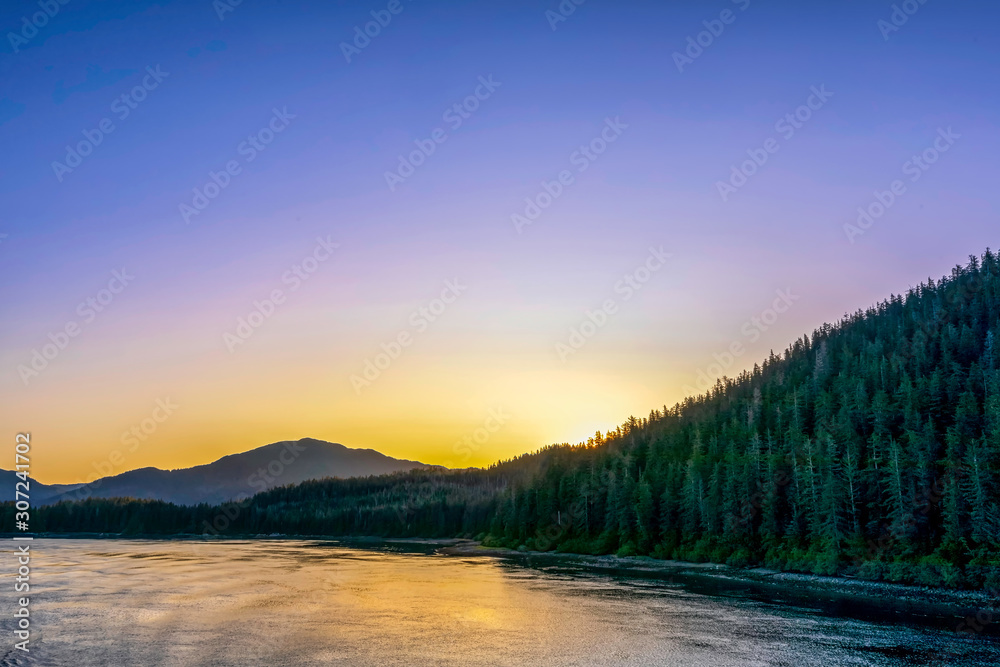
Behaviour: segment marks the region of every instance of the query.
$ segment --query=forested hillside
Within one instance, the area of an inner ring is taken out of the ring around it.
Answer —
[[[505,491],[490,533],[504,543],[546,547],[553,544],[574,550],[637,553],[831,573],[839,571],[933,584],[981,584],[1000,561],[998,493],[1000,450],[1000,268],[997,256],[989,251],[939,283],[931,281],[797,341],[780,357],[773,356],[736,379],[722,381],[707,395],[628,423],[604,438],[596,437],[584,450],[553,452],[551,463],[540,477]]]
[[[723,379],[706,395],[649,414],[578,446],[560,445],[479,471],[445,473],[421,471],[355,480],[324,480],[260,493],[245,507],[184,507],[136,501],[90,501],[36,510],[35,526],[50,531],[366,534],[413,536],[476,535],[489,544],[529,549],[653,556],[895,580],[935,585],[1000,587],[1000,340],[1000,261],[989,251],[939,282],[932,281],[817,331],[734,379]],[[13,506],[3,508],[11,526]]]

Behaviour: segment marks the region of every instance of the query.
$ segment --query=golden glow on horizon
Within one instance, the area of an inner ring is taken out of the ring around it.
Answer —
[[[457,360],[444,368],[439,364],[384,377],[366,394],[356,395],[342,375],[334,379],[285,364],[265,380],[233,373],[227,379],[180,385],[171,377],[156,385],[123,393],[110,376],[89,395],[73,393],[70,378],[63,385],[66,395],[49,393],[59,408],[59,419],[47,419],[37,411],[37,400],[9,406],[33,423],[33,475],[43,483],[78,483],[147,466],[170,469],[199,465],[278,441],[311,437],[340,443],[351,448],[371,448],[391,457],[454,467],[481,467],[556,443],[585,441],[598,429],[612,429],[633,414],[646,414],[656,401],[608,378],[580,372],[515,372],[505,366],[473,369]],[[477,388],[470,375],[483,375],[489,378]],[[118,399],[113,408],[107,404],[106,394],[113,391]]]
[[[454,467],[484,466],[553,444],[586,442],[598,430],[604,432],[683,398],[683,386],[695,383],[699,367],[739,336],[739,316],[725,326],[712,325],[715,310],[699,311],[695,297],[667,289],[676,310],[661,309],[647,292],[648,305],[634,303],[565,364],[551,350],[581,315],[539,308],[527,311],[504,300],[490,308],[463,302],[422,335],[369,385],[356,392],[350,378],[407,324],[412,305],[332,307],[330,294],[316,290],[290,305],[230,354],[220,336],[232,327],[232,313],[205,306],[181,322],[167,311],[120,321],[108,315],[27,388],[11,383],[2,410],[33,436],[32,474],[43,483],[75,483],[148,466],[171,470],[199,465],[275,442],[310,437],[378,451],[391,457]],[[789,315],[727,372],[734,374],[765,357],[768,346],[793,340],[802,325]],[[22,361],[19,351],[4,361],[12,368]],[[177,406],[166,419],[162,405],[168,401]]]

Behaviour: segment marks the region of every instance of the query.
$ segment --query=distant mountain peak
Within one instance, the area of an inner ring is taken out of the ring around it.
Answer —
[[[247,496],[279,486],[330,477],[344,478],[385,474],[416,469],[437,468],[419,462],[392,458],[372,449],[353,449],[341,444],[309,437],[275,442],[239,453],[227,455],[213,462],[188,468],[165,470],[153,467],[140,468],[101,479],[79,488],[75,485],[38,486],[43,493],[33,495],[33,499],[40,504],[89,498],[131,497],[162,500],[178,504],[219,503],[236,498]]]

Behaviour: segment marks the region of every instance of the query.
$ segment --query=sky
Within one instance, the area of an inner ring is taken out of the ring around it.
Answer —
[[[44,483],[74,483],[145,466],[185,468],[276,441],[313,437],[452,468],[485,465],[554,443],[575,442],[693,394],[724,374],[733,376],[823,324],[941,274],[997,243],[1000,69],[996,3],[957,0],[815,3],[751,0],[686,2],[365,0],[352,2],[16,0],[0,9],[0,267],[0,415],[12,447],[16,432],[31,432],[31,474]]]

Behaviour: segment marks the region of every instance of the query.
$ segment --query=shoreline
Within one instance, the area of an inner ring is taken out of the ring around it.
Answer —
[[[463,557],[482,556],[511,560],[532,560],[534,565],[571,563],[586,571],[609,574],[624,574],[655,579],[706,580],[725,587],[769,590],[782,593],[782,597],[799,597],[813,601],[819,596],[834,600],[856,601],[869,604],[888,605],[908,613],[935,613],[962,618],[968,615],[979,616],[982,626],[1000,621],[1000,598],[985,591],[962,590],[926,587],[837,576],[826,576],[787,572],[760,567],[738,568],[723,564],[662,560],[642,556],[622,557],[611,555],[593,555],[550,552],[522,551],[493,547],[483,547],[470,539],[438,550],[444,554]],[[1000,627],[991,628],[991,634],[1000,634]]]

